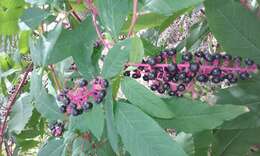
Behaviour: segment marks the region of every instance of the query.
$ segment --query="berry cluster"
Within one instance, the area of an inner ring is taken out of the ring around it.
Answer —
[[[258,68],[254,61],[250,59],[246,59],[243,61],[241,57],[236,57],[232,58],[232,56],[228,54],[220,54],[216,53],[214,54],[206,53],[199,51],[194,54],[190,53],[186,53],[182,54],[180,63],[177,63],[177,51],[173,49],[163,51],[158,55],[154,57],[149,57],[145,59],[139,64],[127,64],[126,67],[133,66],[138,68],[133,71],[127,70],[124,72],[124,76],[130,76],[136,79],[141,78],[149,83],[150,87],[152,91],[156,91],[161,94],[165,94],[166,93],[171,96],[182,96],[185,91],[194,92],[194,84],[196,81],[202,84],[204,83],[219,84],[222,82],[232,84],[236,83],[239,79],[244,80],[251,78],[251,73],[257,72]]]
[[[108,81],[103,79],[99,77],[97,77],[88,84],[88,81],[83,79],[79,80],[76,84],[74,88],[67,90],[62,91],[58,96],[58,101],[60,101],[64,104],[59,108],[62,113],[66,113],[67,115],[71,115],[76,116],[81,114],[84,112],[88,112],[93,106],[93,102],[97,104],[100,104],[103,100],[106,95],[106,89],[109,85]]]
[[[50,129],[52,135],[56,137],[58,137],[62,136],[62,135],[64,131],[64,123],[59,121],[57,121],[49,125],[49,129]]]

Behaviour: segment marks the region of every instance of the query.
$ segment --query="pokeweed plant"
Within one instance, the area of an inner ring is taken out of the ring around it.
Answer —
[[[61,156],[128,156],[237,156],[250,156],[259,155],[260,135],[259,113],[260,95],[260,78],[258,73],[260,60],[259,1],[241,0],[138,0],[62,0],[58,1],[48,0],[1,0],[0,5],[0,80],[0,102],[1,106],[0,139],[0,154],[10,156],[18,155]],[[201,16],[191,27],[184,40],[175,45],[159,44],[159,36],[175,21],[182,20],[184,16],[191,16],[195,12],[200,12]],[[201,48],[201,44],[207,40],[208,36],[214,36],[217,41],[217,47],[209,40],[206,48]]]

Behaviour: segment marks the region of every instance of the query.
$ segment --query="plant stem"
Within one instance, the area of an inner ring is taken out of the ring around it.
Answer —
[[[32,62],[27,68],[22,79],[16,88],[14,94],[12,94],[7,103],[7,109],[4,115],[4,120],[1,126],[0,127],[0,153],[2,150],[2,146],[4,139],[4,132],[6,128],[7,124],[7,120],[10,114],[12,107],[15,103],[16,99],[25,83],[29,73],[32,69],[33,65]]]
[[[131,24],[129,30],[128,37],[130,37],[132,35],[134,28],[135,25],[138,17],[138,0],[133,0],[133,15]]]
[[[92,15],[92,22],[94,26],[99,39],[106,48],[109,48],[109,46],[104,39],[102,34],[98,26],[97,21],[97,17],[98,15],[97,10],[93,3],[92,4],[92,0],[85,0],[87,4]]]
[[[62,86],[58,78],[57,77],[56,73],[55,72],[54,65],[50,65],[49,67],[51,72],[51,74],[53,78],[56,88],[57,86],[58,91],[61,91],[62,90]]]

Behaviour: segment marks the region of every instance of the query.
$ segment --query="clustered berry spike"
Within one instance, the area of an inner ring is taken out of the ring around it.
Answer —
[[[55,122],[49,125],[49,130],[50,130],[52,135],[56,137],[59,137],[63,135],[64,129],[64,123],[59,121],[55,121]]]
[[[128,63],[125,67],[133,66],[138,68],[133,71],[126,70],[124,73],[124,76],[130,76],[136,79],[142,78],[144,81],[148,82],[150,87],[152,91],[156,91],[161,94],[165,94],[166,93],[171,96],[182,96],[185,91],[194,92],[194,84],[196,81],[202,84],[203,83],[220,84],[221,82],[225,82],[229,84],[235,84],[239,79],[244,80],[251,78],[250,74],[258,71],[258,65],[255,64],[253,60],[249,59],[245,59],[243,64],[241,57],[233,57],[228,54],[217,54],[219,53],[212,54],[205,52],[199,51],[194,54],[190,53],[186,53],[182,54],[181,61],[180,63],[177,63],[177,53],[175,49],[163,50],[159,55],[153,57],[149,57],[145,59],[139,64],[134,64]]]
[[[103,100],[106,95],[106,89],[109,85],[109,83],[107,80],[100,78],[102,77],[97,77],[89,83],[88,82],[87,80],[82,79],[78,81],[74,88],[73,88],[69,90],[64,90],[58,95],[57,99],[63,103],[64,104],[60,107],[60,111],[68,115],[77,116],[83,113],[83,112],[87,112],[92,109],[93,105],[93,103],[100,104]]]

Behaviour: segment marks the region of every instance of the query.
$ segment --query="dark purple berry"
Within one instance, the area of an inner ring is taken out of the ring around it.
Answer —
[[[106,95],[106,91],[105,90],[101,90],[98,94],[99,97],[104,98]]]
[[[165,83],[164,82],[163,87],[165,90],[169,90],[170,88],[170,84],[169,83]]]
[[[214,68],[213,70],[212,68],[211,75],[216,77],[221,75],[222,73],[221,69],[219,68]]]
[[[225,78],[230,81],[230,80],[234,78],[234,74],[232,73],[230,73],[226,75]]]
[[[76,108],[75,109],[77,108],[77,104],[73,103],[69,106],[72,108]]]
[[[213,60],[213,56],[209,53],[205,53],[204,55],[204,59],[208,62],[212,62]]]
[[[154,66],[156,63],[155,59],[150,57],[150,58],[147,59],[147,64],[152,65],[150,66]]]
[[[137,68],[141,71],[145,70],[144,69],[144,67],[142,66],[140,66]]]
[[[85,112],[90,110],[91,108],[92,110],[93,104],[90,102],[86,102],[88,101],[84,102],[83,106],[82,107],[84,112],[85,110]]]
[[[167,51],[162,51],[160,54],[161,57],[163,58],[167,58],[168,56]]]
[[[196,57],[200,58],[204,57],[204,53],[200,51],[196,52],[195,55]]]
[[[236,56],[235,58],[234,56],[234,61],[238,63],[239,63],[243,60],[242,59],[240,56]]]
[[[84,87],[88,85],[88,81],[84,79],[83,79],[79,81],[79,85],[80,87]]]
[[[168,94],[170,96],[176,96],[176,92],[174,91],[169,91]]]
[[[157,93],[164,94],[165,93],[165,89],[163,87],[159,87],[157,91],[159,92]]]
[[[141,77],[141,74],[139,73],[134,73],[133,75],[132,73],[132,78],[137,79]]]
[[[185,85],[181,84],[177,86],[177,90],[180,92],[181,92],[185,91],[185,87],[186,89]]]
[[[60,107],[60,112],[63,113],[65,113],[67,109],[67,106],[63,105]]]
[[[147,74],[149,75],[148,76],[149,80],[154,80],[155,79],[157,74],[155,73],[157,72],[151,72]]]
[[[180,80],[185,80],[185,79],[187,76],[186,72],[181,72],[178,77]]]
[[[80,112],[78,109],[74,108],[72,110],[72,116],[77,116],[81,113]]]
[[[150,88],[151,88],[152,91],[156,91],[158,89],[158,85],[154,84],[152,84]]]
[[[196,80],[200,82],[205,83],[208,81],[208,77],[206,75],[202,74],[200,76],[199,74],[196,78]]]
[[[130,76],[130,71],[125,71],[124,74],[124,76],[128,76],[126,77]]]
[[[172,56],[176,55],[177,51],[176,49],[171,49],[167,51],[168,56]]]
[[[155,62],[158,64],[162,62],[163,60],[161,56],[156,56],[155,58]]]
[[[106,80],[103,80],[103,85],[106,89],[109,85],[109,84],[108,80],[104,79]]]
[[[250,66],[254,65],[254,61],[248,58],[246,59],[244,60],[246,61],[244,61],[247,66]]]
[[[222,56],[221,54],[216,53],[213,55],[213,59],[216,60],[221,60]]]
[[[224,60],[231,61],[232,60],[232,56],[229,54],[225,54],[223,57]]]
[[[146,75],[144,75],[143,78],[144,81],[149,81],[149,77]]]
[[[214,77],[210,80],[214,83],[217,84],[221,82],[221,78],[219,77]]]
[[[240,78],[241,80],[245,80],[249,78],[250,77],[249,73],[245,72],[241,73],[240,74]]]
[[[65,105],[69,105],[70,103],[70,99],[66,96],[63,97],[61,102]]]
[[[170,73],[174,73],[174,72],[178,71],[178,66],[175,64],[169,64],[167,68],[167,69]]]
[[[232,84],[233,84],[237,83],[238,79],[239,78],[234,77],[228,81]]]
[[[192,60],[192,54],[190,53],[186,53],[182,55],[182,60],[186,62],[188,62]]]
[[[198,63],[191,63],[189,68],[191,72],[197,72],[198,71],[200,67]]]
[[[192,81],[192,77],[188,76],[182,81],[185,83],[190,83]]]
[[[95,103],[100,104],[103,100],[103,98],[99,97],[98,96],[95,100]]]

